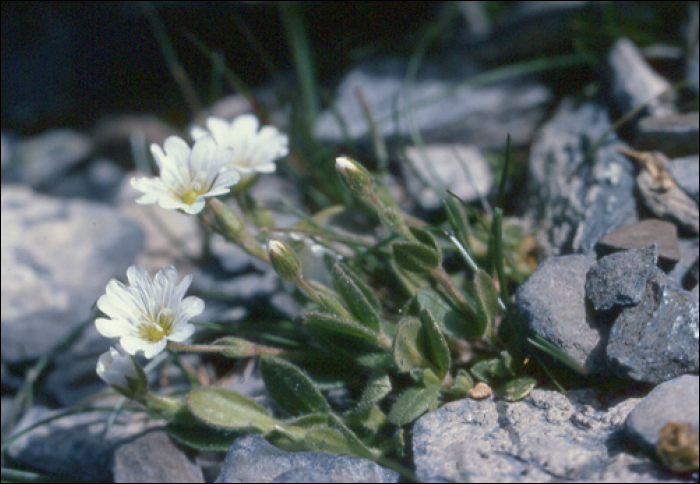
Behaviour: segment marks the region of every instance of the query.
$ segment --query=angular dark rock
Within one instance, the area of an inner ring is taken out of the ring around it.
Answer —
[[[700,368],[699,345],[698,300],[690,293],[683,290],[674,283],[663,273],[659,271],[647,284],[641,303],[636,306],[624,309],[611,328],[606,350],[609,365],[616,374],[642,382],[661,383],[687,373],[697,373]]]
[[[681,257],[676,226],[672,223],[657,219],[647,219],[633,224],[620,226],[599,238],[596,246],[596,250],[600,256],[606,255],[617,251],[637,248],[654,243],[658,246],[659,266],[665,270],[669,270],[679,261]]]
[[[553,343],[591,373],[606,372],[604,353],[607,329],[601,324],[587,311],[585,289],[586,275],[595,260],[592,256],[576,255],[546,258],[526,282],[517,289],[516,296],[516,305],[525,318],[531,331]]]
[[[616,306],[625,306],[636,305],[641,301],[648,279],[655,273],[658,256],[658,248],[655,244],[612,254],[604,257],[593,264],[586,277],[586,296],[592,302],[594,309],[598,311],[611,309]]]
[[[109,426],[109,416],[99,411],[63,416],[33,429],[13,442],[7,449],[8,454],[15,463],[53,475],[58,475],[76,482],[114,482],[112,469],[113,455],[116,448],[148,429],[163,424],[142,414],[121,413],[114,424]],[[47,418],[57,417],[59,412],[50,411],[44,407],[34,406],[27,413],[20,422],[16,430],[25,429]]]
[[[637,125],[635,147],[639,150],[654,150],[659,151],[671,158],[697,154],[700,149],[700,117],[698,112],[693,113],[675,114],[666,116],[648,117],[641,119]]]
[[[539,242],[546,256],[576,252],[589,253],[601,236],[624,223],[637,218],[636,210],[634,165],[617,150],[622,144],[615,135],[605,137],[611,126],[607,109],[601,105],[589,103],[576,106],[572,99],[563,101],[553,116],[539,131],[532,146],[528,168],[527,194],[528,218],[532,226],[540,228]],[[605,141],[591,155],[589,149],[603,137]]]
[[[699,429],[699,413],[700,381],[697,375],[685,375],[660,384],[654,388],[630,413],[625,422],[625,430],[628,436],[638,445],[651,452],[655,450],[661,428],[668,422],[683,423],[689,423],[698,433]]]
[[[274,447],[258,434],[253,434],[236,440],[228,450],[222,470],[216,482],[319,482],[318,479],[323,476],[325,482],[333,483],[348,482],[398,482],[399,475],[394,471],[383,468],[369,460],[347,455],[328,454],[319,452],[287,452]]]
[[[204,479],[201,468],[196,464],[178,447],[171,441],[166,432],[158,430],[148,433],[118,447],[115,452],[113,468],[114,476],[114,482],[123,483],[166,483],[170,482],[191,483],[203,483]]]

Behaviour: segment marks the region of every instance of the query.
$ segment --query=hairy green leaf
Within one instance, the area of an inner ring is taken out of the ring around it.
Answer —
[[[428,387],[416,386],[408,388],[402,393],[394,404],[388,416],[389,420],[395,425],[399,426],[408,424],[419,417],[429,409],[437,400],[440,394],[441,386],[439,383]]]
[[[444,298],[436,291],[429,287],[419,288],[416,294],[416,301],[420,310],[424,309],[428,309],[437,323],[441,331],[454,337],[466,339],[482,335],[471,325],[467,324],[467,319],[463,313]],[[476,308],[472,313],[476,314]]]
[[[408,318],[399,322],[393,344],[393,355],[395,363],[400,371],[407,372],[415,368],[430,368],[430,363],[426,354],[426,345],[421,321],[415,318]]]
[[[351,277],[349,270],[338,263],[333,266],[332,273],[336,288],[346,303],[348,308],[353,316],[361,323],[373,331],[379,332],[380,328],[379,316],[375,307],[366,295],[372,291],[362,282],[363,287],[357,284],[361,279]]]
[[[302,315],[303,319],[309,324],[319,326],[330,331],[349,335],[365,339],[370,341],[377,342],[378,337],[378,333],[358,323],[335,315],[327,312],[317,311],[309,311]]]
[[[495,323],[495,319],[498,311],[498,293],[491,278],[486,272],[479,270],[474,275],[474,285],[477,297],[477,320],[480,333],[491,337]]]
[[[494,390],[494,396],[495,398],[511,402],[519,401],[529,395],[532,390],[535,386],[537,382],[533,377],[522,377],[520,378],[516,378],[508,381]]]
[[[190,412],[199,420],[211,426],[223,429],[248,429],[255,432],[263,433],[274,427],[278,421],[270,417],[266,409],[252,400],[230,389],[215,387],[206,387],[194,390],[188,394],[187,400]]]
[[[261,372],[267,389],[278,404],[292,415],[296,416],[314,413],[330,413],[330,408],[326,400],[310,378],[299,368],[286,360],[272,356],[266,356],[261,359]]]
[[[445,338],[437,323],[428,309],[423,309],[420,313],[420,318],[426,338],[429,357],[436,367],[441,372],[437,375],[443,379],[450,369],[451,361],[450,351]]]

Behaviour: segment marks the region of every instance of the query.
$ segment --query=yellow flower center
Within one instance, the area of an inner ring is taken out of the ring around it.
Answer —
[[[174,325],[175,315],[168,307],[157,312],[152,318],[148,317],[146,321],[142,324],[138,331],[141,338],[149,343],[154,343],[160,341],[171,333]]]
[[[189,187],[181,191],[178,195],[181,201],[189,205],[194,204],[199,196],[206,194],[209,188],[203,183],[194,179]]]

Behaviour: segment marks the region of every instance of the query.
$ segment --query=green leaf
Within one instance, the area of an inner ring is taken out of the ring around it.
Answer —
[[[327,312],[317,311],[309,311],[302,315],[303,319],[309,324],[318,326],[331,331],[349,335],[368,340],[376,343],[379,335],[374,331],[353,321],[348,320]]]
[[[449,223],[457,238],[467,250],[471,250],[469,237],[470,231],[470,225],[461,201],[453,195],[443,201],[447,218]]]
[[[381,302],[370,286],[365,282],[363,278],[344,264],[338,263],[338,264],[344,272],[346,276],[352,280],[357,287],[363,294],[375,311],[379,311],[381,307]]]
[[[444,393],[448,395],[453,398],[464,398],[468,395],[470,390],[474,387],[474,382],[471,376],[464,369],[460,369],[457,374],[452,387]]]
[[[494,396],[495,398],[511,402],[518,401],[528,396],[537,383],[536,379],[529,377],[523,377],[517,378],[508,381],[494,390]]]
[[[206,387],[194,390],[188,394],[188,408],[195,417],[208,425],[222,429],[234,429],[241,430],[245,429],[259,433],[263,433],[271,429],[277,424],[276,420],[270,417],[266,409],[252,400],[230,389],[215,387]]]
[[[311,451],[315,451],[338,454],[355,455],[354,449],[344,436],[338,431],[327,426],[317,426],[308,431],[305,435],[303,442],[306,449]]]
[[[166,427],[166,431],[174,440],[191,448],[203,451],[226,452],[234,440],[249,433],[249,429],[241,430],[222,430],[206,425],[193,426],[170,423]]]
[[[436,321],[428,309],[423,309],[420,313],[420,317],[426,337],[429,358],[441,372],[437,375],[443,379],[450,369],[451,361],[450,351],[447,342]]]
[[[441,251],[434,237],[428,232],[422,229],[412,228],[411,232],[415,237],[418,242],[395,242],[391,245],[394,257],[398,265],[402,268],[411,272],[422,273],[426,273],[431,271],[438,267],[441,261]]]
[[[415,368],[428,368],[431,366],[426,354],[425,340],[421,321],[415,318],[408,318],[399,322],[393,344],[393,353],[394,361],[400,372],[408,372]]]
[[[493,329],[495,324],[495,318],[498,311],[498,293],[490,276],[482,270],[478,270],[474,276],[474,285],[477,297],[477,319],[478,325],[481,335],[492,336]]]
[[[429,387],[410,387],[401,394],[393,406],[388,416],[389,420],[395,425],[399,426],[408,424],[419,417],[428,410],[437,400],[440,394],[441,388],[439,383]]]
[[[512,370],[506,363],[503,358],[499,357],[478,361],[471,369],[471,373],[479,380],[491,385],[515,376]]]
[[[376,372],[371,375],[363,391],[361,399],[357,406],[360,409],[369,407],[379,402],[391,392],[392,386],[389,376],[386,372],[382,371],[383,372]]]
[[[292,415],[296,416],[314,413],[330,413],[330,408],[326,400],[310,378],[301,370],[290,362],[274,356],[266,356],[261,359],[261,373],[267,389],[278,404]]]
[[[379,332],[380,328],[379,316],[375,307],[366,295],[372,291],[363,283],[364,288],[358,285],[359,278],[354,278],[350,276],[350,271],[338,263],[333,266],[332,273],[336,288],[346,303],[348,308],[352,314],[362,324],[375,332]]]
[[[370,448],[362,442],[352,430],[350,430],[341,418],[334,414],[329,414],[329,425],[336,430],[340,432],[349,444],[353,451],[352,455],[354,455],[371,459],[375,459],[382,454],[379,450]]]
[[[425,309],[429,310],[442,331],[454,337],[466,339],[476,337],[482,335],[474,329],[473,325],[466,325],[467,319],[476,315],[476,309],[474,309],[473,315],[465,317],[463,313],[444,298],[436,291],[429,287],[419,288],[416,294],[416,299],[419,309]]]

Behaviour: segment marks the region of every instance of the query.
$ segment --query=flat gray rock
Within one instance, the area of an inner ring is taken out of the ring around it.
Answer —
[[[634,109],[643,107],[642,112],[649,115],[658,116],[673,114],[675,110],[668,94],[664,97],[662,93],[670,93],[670,83],[650,67],[637,48],[629,39],[621,38],[615,42],[608,55],[607,61],[610,77],[610,87],[613,98],[620,112],[624,114]]]
[[[124,278],[127,267],[132,264],[143,247],[143,233],[137,225],[123,217],[115,210],[104,205],[79,200],[69,201],[39,195],[24,187],[3,185],[0,204],[2,216],[1,279],[2,336],[1,343],[3,362],[17,363],[38,358],[55,346],[73,329],[95,315],[93,306],[111,278]]]
[[[674,180],[682,190],[694,199],[696,203],[700,203],[700,158],[697,154],[685,157],[672,159],[667,165],[667,168]]]
[[[646,246],[622,252],[618,252],[604,257],[593,264],[586,277],[586,295],[593,305],[594,309],[598,311],[611,309],[617,306],[627,306],[639,304],[646,287],[647,281],[655,272],[658,259],[658,248],[656,244]]]
[[[533,143],[528,164],[526,215],[532,226],[539,228],[538,240],[547,256],[565,254],[573,252],[590,253],[600,237],[621,225],[637,218],[635,193],[635,169],[631,162],[617,150],[622,144],[614,134],[606,136],[604,142],[589,156],[589,148],[598,142],[609,131],[611,124],[607,108],[597,104],[587,103],[577,106],[572,99],[566,99],[560,105],[550,120],[542,126]]]
[[[609,365],[616,374],[639,381],[651,383],[659,383],[670,380],[687,373],[697,373],[700,368],[699,341],[698,300],[689,292],[683,290],[672,282],[667,276],[659,271],[647,284],[642,300],[638,305],[624,309],[611,328],[606,350]]]
[[[408,87],[406,83],[406,73],[409,66],[409,59],[385,58],[368,61],[357,66],[347,74],[338,87],[333,102],[334,108],[321,113],[314,126],[314,136],[325,142],[342,143],[347,138],[368,140],[370,136],[370,124],[358,95],[358,91],[367,105],[380,137],[388,139],[409,137],[412,130],[418,132],[426,143],[455,142],[475,145],[481,148],[504,148],[506,133],[510,133],[514,144],[519,145],[529,142],[534,129],[544,117],[553,94],[543,85],[530,79],[520,79],[475,87],[460,85],[479,72],[475,65],[460,55],[435,61],[429,59],[422,62],[414,83]],[[338,120],[338,113],[343,121]]]
[[[658,246],[659,258],[658,265],[665,270],[671,270],[680,260],[682,255],[680,250],[677,229],[676,225],[670,222],[658,219],[646,219],[635,223],[620,226],[602,236],[596,243],[596,250],[599,255],[605,255],[622,250],[627,250],[653,244]]]
[[[664,116],[652,116],[641,119],[636,127],[636,139],[635,144],[636,148],[643,151],[650,150],[660,151],[670,158],[694,155],[696,159],[699,150],[700,136],[700,119],[698,111],[693,113],[675,114]]]
[[[327,482],[331,483],[352,482],[398,482],[399,476],[395,471],[385,469],[369,460],[347,455],[328,454],[319,452],[287,452],[274,447],[258,434],[252,434],[236,440],[228,450],[222,471],[215,482],[219,483],[248,482]]]
[[[472,146],[464,145],[437,144],[425,146],[421,149],[413,147],[406,149],[407,163],[402,163],[404,177],[407,181],[408,192],[415,198],[422,209],[427,210],[435,210],[442,207],[442,201],[449,196],[447,189],[468,203],[478,201],[483,197],[488,196],[492,188],[494,177],[486,160],[478,149]]]
[[[628,436],[638,445],[648,451],[654,452],[658,441],[659,432],[667,422],[684,423],[689,423],[698,433],[699,429],[699,415],[700,381],[697,375],[685,375],[661,384],[654,388],[630,413],[625,422],[625,430]]]
[[[203,483],[204,479],[201,468],[190,459],[185,452],[175,445],[163,430],[154,430],[118,447],[114,455],[114,482],[123,483],[166,483],[170,482],[193,483]]]
[[[525,318],[531,331],[553,343],[569,355],[582,366],[592,373],[605,372],[604,350],[605,338],[601,336],[601,329],[593,316],[587,313],[585,289],[586,275],[595,260],[592,256],[577,255],[551,257],[544,260],[524,284],[519,287],[516,293],[516,305]]]
[[[463,400],[447,404],[438,410],[424,415],[414,424],[412,445],[417,477],[422,482],[559,482],[573,480],[599,482],[619,451],[614,439],[638,399],[630,399],[606,409],[590,391],[577,391],[566,394],[536,389],[521,402],[510,403],[506,402]],[[645,472],[637,482],[656,481],[653,474]],[[625,470],[627,475],[634,475],[634,466]]]

